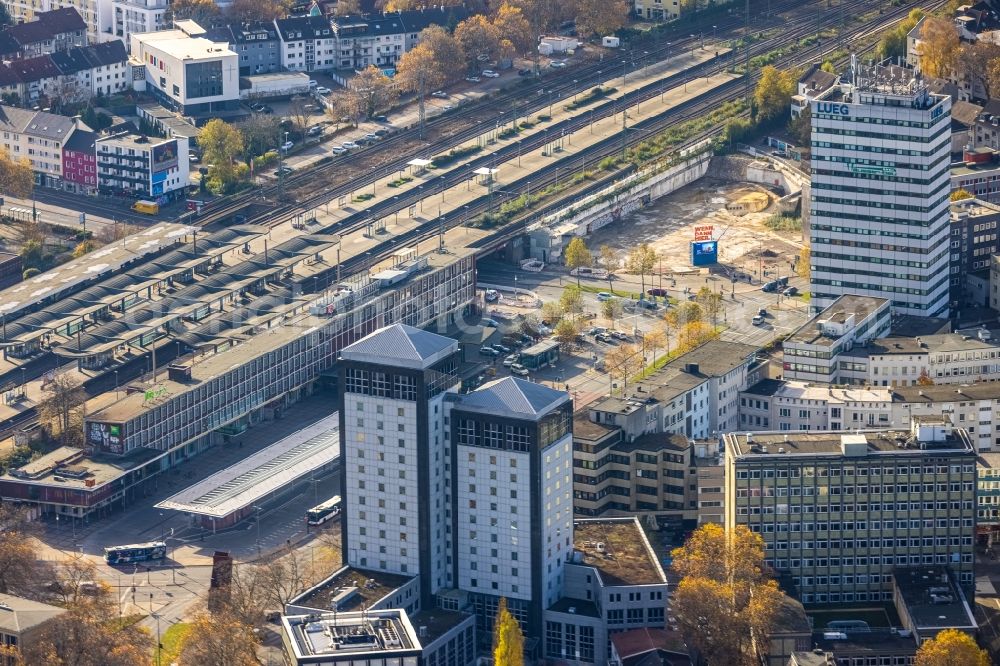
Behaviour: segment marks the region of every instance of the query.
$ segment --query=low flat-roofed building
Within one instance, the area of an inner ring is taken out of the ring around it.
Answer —
[[[287,659],[295,666],[346,664],[350,666],[380,666],[389,662],[401,666],[419,666],[422,649],[421,643],[405,612],[397,609],[354,612],[320,613],[282,617],[283,638]]]
[[[790,335],[783,343],[783,378],[788,379],[841,383],[842,369],[838,361],[839,355],[843,352],[889,333],[891,324],[890,301],[884,298],[846,294],[840,297]]]
[[[252,513],[255,506],[281,493],[297,482],[307,477],[318,478],[333,469],[340,461],[339,413],[334,413],[298,431],[156,504],[156,508],[181,511],[199,522],[201,526],[212,530],[229,528]]]
[[[962,586],[956,583],[954,569],[946,566],[923,566],[919,567],[898,567],[893,570],[893,601],[905,629],[912,632],[918,645],[932,638],[945,629],[956,629],[975,637],[978,625]]]
[[[912,666],[917,648],[913,635],[905,630],[901,633],[899,629],[872,629],[868,631],[856,632],[814,632],[811,637],[812,645],[811,649],[792,652],[787,666],[854,666],[858,664],[892,664],[896,666]]]
[[[666,576],[636,517],[604,519],[581,519],[574,522],[574,554],[565,565],[563,597],[544,611],[544,639],[545,656],[550,659],[569,659],[578,664],[604,664],[610,651],[610,634],[621,630],[646,628],[665,629],[665,611],[668,592]]]
[[[306,614],[318,611],[351,611],[367,609],[382,609],[399,608],[408,613],[417,613],[420,609],[420,599],[417,593],[417,578],[347,566],[340,569],[326,579],[292,599],[285,607],[288,614]]]
[[[51,622],[58,622],[60,617],[68,612],[66,609],[8,594],[0,594],[0,645],[23,648],[31,645],[41,631]],[[11,655],[0,655],[0,664],[7,666],[15,666],[15,660]],[[19,659],[16,664],[20,664]]]
[[[725,529],[744,525],[764,539],[767,563],[780,575],[789,576],[803,604],[849,604],[893,599],[893,568],[923,564],[948,565],[955,571],[961,585],[973,589],[973,544],[975,529],[976,453],[966,432],[940,416],[913,417],[909,430],[868,430],[825,432],[732,433],[724,435],[726,466]]]
[[[854,428],[889,427],[892,423],[891,417],[893,394],[890,388],[855,386],[842,386],[793,380],[764,379],[740,393],[740,430],[783,431],[837,430]]]

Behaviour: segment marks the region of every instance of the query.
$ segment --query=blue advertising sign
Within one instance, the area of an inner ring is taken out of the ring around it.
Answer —
[[[711,241],[691,242],[691,262],[693,266],[702,266],[714,264],[718,262],[718,246],[717,241]]]

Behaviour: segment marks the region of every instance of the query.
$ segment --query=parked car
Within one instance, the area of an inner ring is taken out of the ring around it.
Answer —
[[[519,69],[517,72],[518,76],[528,76],[533,72],[529,69]]]
[[[364,138],[372,142],[376,142],[382,138],[378,135],[374,133],[367,133]]]
[[[614,342],[613,338],[609,335],[605,333],[599,333],[595,335],[595,340],[608,344],[612,344]]]
[[[776,292],[778,288],[778,283],[774,281],[766,283],[762,286],[762,291],[768,293],[772,292]]]
[[[787,276],[783,276],[781,277],[780,277],[776,280],[775,281],[779,287],[784,287],[788,286],[789,277]]]
[[[311,137],[319,136],[323,133],[325,128],[321,125],[314,125],[307,130],[307,135]]]
[[[486,289],[484,296],[484,300],[489,303],[497,302],[500,298],[500,295],[498,291],[493,289]]]
[[[504,359],[503,364],[504,367],[510,367],[519,360],[520,356],[519,354],[511,354]]]
[[[380,128],[376,130],[375,129],[374,134],[379,137],[384,137],[388,135],[389,134],[389,130],[382,128]]]
[[[483,346],[485,347],[481,347],[479,351],[480,355],[495,357],[501,354],[496,350],[491,347]]]
[[[647,290],[647,294],[653,296],[662,297],[666,297],[668,294],[667,290],[662,288],[652,288]]]
[[[615,297],[614,295],[608,292],[602,292],[598,292],[597,296],[597,300],[600,302],[608,301],[614,299]]]
[[[607,329],[604,327],[593,327],[587,332],[591,335],[595,335],[603,333],[607,333]]]
[[[562,68],[566,67],[566,63],[563,61],[553,61],[549,64],[551,68]]]
[[[499,323],[493,319],[486,319],[482,320],[481,325],[496,328],[500,327]]]
[[[200,160],[199,156],[195,154],[191,153],[189,153],[189,159],[190,163],[194,164],[199,162]]]
[[[509,354],[512,352],[511,348],[501,344],[498,343],[491,345],[493,349],[500,353],[505,354]]]
[[[388,119],[386,115],[377,115],[373,117],[373,120],[377,122],[387,123]]]
[[[481,81],[480,77],[476,76],[469,76],[464,79],[468,82],[477,83]]]
[[[445,99],[449,97],[448,93],[447,93],[443,91],[439,90],[431,93],[431,96],[435,98],[441,99]]]
[[[515,363],[510,368],[511,373],[515,375],[523,377],[528,377],[529,373],[528,369],[522,365]]]
[[[626,341],[630,339],[628,335],[622,331],[614,330],[616,331],[611,331],[610,335],[617,339],[621,340]]]
[[[790,297],[798,295],[798,289],[793,286],[788,286],[783,292],[783,296]]]
[[[482,72],[482,76],[488,78],[497,78],[501,75],[497,72],[492,70],[487,69]]]
[[[762,307],[758,309],[757,315],[763,317],[769,316],[768,315],[767,309]]]
[[[287,176],[293,173],[293,169],[286,166],[282,166],[275,171],[275,175],[279,177]]]
[[[347,149],[340,145],[335,145],[331,148],[331,152],[335,155],[343,155],[349,152]]]
[[[755,315],[752,319],[752,325],[757,326],[759,326],[763,324],[765,320],[763,316],[759,315]]]
[[[315,90],[316,94],[321,95],[328,95],[332,92],[329,88],[322,86],[315,88]]]
[[[360,148],[360,146],[358,143],[351,141],[345,141],[342,145],[342,147],[348,150],[352,150]]]
[[[280,147],[283,152],[287,152],[290,150],[294,147],[294,142],[290,141],[286,141]]]

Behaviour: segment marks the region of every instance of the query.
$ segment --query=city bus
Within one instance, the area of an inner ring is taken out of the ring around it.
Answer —
[[[146,543],[108,547],[104,548],[106,562],[113,565],[152,560],[165,559],[167,546],[163,541],[155,541]]]
[[[341,508],[341,497],[337,495],[329,500],[307,511],[306,516],[307,524],[313,526],[319,525],[340,514]]]
[[[156,202],[140,200],[135,202],[132,206],[132,210],[143,213],[153,215],[157,214],[159,211],[159,206]]]

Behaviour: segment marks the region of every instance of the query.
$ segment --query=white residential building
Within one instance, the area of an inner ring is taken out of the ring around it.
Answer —
[[[337,37],[331,25],[330,20],[322,16],[300,16],[281,19],[275,21],[281,43],[281,64],[289,71],[301,71],[308,72],[334,69],[336,64]]]
[[[810,224],[812,308],[818,313],[846,293],[890,299],[894,312],[929,317],[942,317],[948,314],[949,278],[950,110],[951,98],[930,93],[922,80],[901,78],[907,70],[859,66],[842,102],[816,101],[812,103],[812,155]]]
[[[211,117],[220,112],[237,108],[239,97],[239,70],[238,55],[224,43],[217,43],[203,37],[190,35],[181,29],[157,32],[132,34],[131,55],[142,62],[145,68],[146,89],[165,106],[189,116]]]
[[[131,38],[133,34],[163,31],[169,27],[165,19],[168,7],[168,0],[111,0],[112,14],[112,22],[111,26],[112,34],[123,41],[127,48],[131,48]]]
[[[851,295],[843,295],[789,336],[783,343],[783,378],[788,379],[837,383],[849,369],[840,365],[841,354],[889,333],[891,324],[889,299]]]

